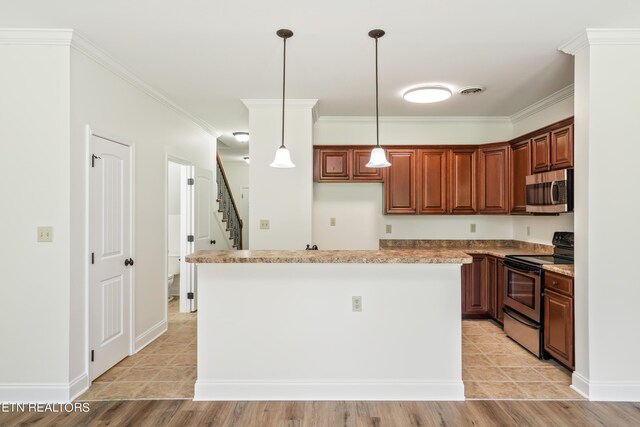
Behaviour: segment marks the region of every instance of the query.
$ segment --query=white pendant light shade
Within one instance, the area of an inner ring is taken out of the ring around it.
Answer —
[[[270,165],[270,167],[279,168],[294,168],[295,166],[291,159],[289,151],[285,146],[281,146],[276,152],[275,159]]]
[[[366,166],[366,167],[371,168],[378,168],[387,167],[391,166],[386,157],[386,154],[383,148],[377,147],[372,150],[370,159]]]

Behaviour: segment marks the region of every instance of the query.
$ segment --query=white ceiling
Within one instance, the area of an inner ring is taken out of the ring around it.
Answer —
[[[379,42],[380,80],[380,114],[384,116],[501,116],[510,115],[573,82],[572,58],[558,51],[557,47],[588,28],[613,28],[638,27],[640,23],[640,0],[540,0],[533,2],[506,0],[326,0],[313,2],[298,0],[109,0],[0,0],[0,28],[73,28],[140,77],[192,113],[201,117],[225,133],[248,130],[248,114],[240,99],[277,98],[281,96],[282,40],[274,34],[278,28],[289,28],[296,34],[288,41],[287,98],[318,98],[321,116],[374,115],[374,41],[366,35],[371,28],[382,28],[388,33]],[[409,86],[429,82],[448,83],[453,88],[475,84],[487,86],[486,93],[470,97],[455,96],[446,102],[422,105],[410,104],[401,99],[401,91]]]

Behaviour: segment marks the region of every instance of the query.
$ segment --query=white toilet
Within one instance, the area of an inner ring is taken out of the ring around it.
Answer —
[[[167,284],[170,297],[170,291],[172,284],[173,286],[175,276],[180,274],[180,266],[179,255],[168,255],[168,275]]]

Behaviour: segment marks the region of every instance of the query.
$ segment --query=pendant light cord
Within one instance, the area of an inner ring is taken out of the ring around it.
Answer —
[[[285,148],[284,139],[285,114],[285,88],[286,66],[286,42],[287,38],[285,37],[283,38],[284,44],[283,67],[283,83],[282,88],[283,86],[282,93],[282,139],[280,148]]]
[[[378,37],[375,37],[375,71],[376,89],[375,94],[376,92],[376,147],[380,147],[379,140],[379,111],[378,88]]]

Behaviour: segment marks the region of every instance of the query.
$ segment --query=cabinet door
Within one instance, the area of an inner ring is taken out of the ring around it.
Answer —
[[[573,369],[574,365],[574,327],[573,298],[548,290],[544,291],[544,346],[546,351],[555,358],[569,368]]]
[[[510,171],[511,203],[511,213],[526,213],[526,176],[531,174],[530,146],[529,139],[513,145],[511,149]]]
[[[353,181],[364,182],[382,182],[383,178],[383,168],[367,168],[366,165],[370,159],[372,147],[368,149],[353,149],[352,154],[353,167],[352,170],[353,172],[352,177]]]
[[[452,149],[450,157],[449,204],[450,212],[456,214],[473,214],[477,213],[476,190],[476,149]]]
[[[551,169],[553,170],[569,168],[573,167],[573,126],[571,125],[552,132],[551,135]]]
[[[492,256],[486,256],[486,266],[487,270],[486,274],[487,286],[487,312],[492,318],[496,318],[497,314],[497,259]]]
[[[479,149],[479,186],[478,190],[479,208],[480,214],[509,214],[509,194],[508,190],[509,174],[509,153],[510,149],[509,145],[503,145],[484,148]]]
[[[416,214],[416,150],[412,149],[396,149],[387,151],[388,158],[391,166],[385,169],[384,173],[385,179],[385,214]]]
[[[463,317],[486,317],[488,305],[486,270],[486,256],[473,256],[473,263],[468,267],[466,280],[462,280]]]
[[[315,172],[316,180],[320,182],[335,181],[349,181],[351,172],[350,149],[315,149]]]
[[[502,324],[504,323],[504,310],[503,312],[504,304],[505,282],[505,272],[504,261],[501,259],[497,259],[497,281],[496,290],[497,288],[496,297],[496,320]]]
[[[533,173],[548,171],[550,167],[550,133],[546,133],[533,138],[531,139],[531,168]]]
[[[421,214],[446,214],[448,211],[448,205],[447,201],[448,193],[447,185],[448,177],[448,161],[449,149],[423,149],[418,151],[418,177],[419,181],[418,190],[418,212]]]

